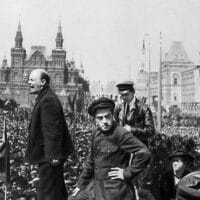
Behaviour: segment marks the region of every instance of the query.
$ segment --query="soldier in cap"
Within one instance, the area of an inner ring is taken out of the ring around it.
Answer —
[[[113,114],[114,109],[115,105],[113,100],[106,98],[101,98],[97,100],[94,100],[87,110],[89,114],[94,117],[96,124],[96,128],[93,130],[91,146],[91,151],[85,164],[83,171],[79,177],[78,186],[74,191],[71,199],[90,199],[86,195],[86,193],[82,193],[89,183],[92,178],[94,178],[94,192],[95,200],[134,200],[135,196],[134,191],[130,182],[132,178],[137,176],[148,164],[150,160],[150,153],[146,146],[123,127],[119,126],[114,123]],[[129,156],[132,152],[135,155],[132,163],[129,167]]]
[[[159,200],[171,200],[176,198],[176,192],[177,186],[182,177],[183,177],[189,173],[188,167],[189,163],[193,160],[193,156],[186,152],[181,150],[178,150],[169,155],[169,160],[171,163],[171,169],[163,174],[161,177],[160,184],[160,196]]]
[[[119,124],[129,131],[133,133],[133,135],[140,139],[143,143],[148,144],[148,138],[154,135],[155,131],[154,127],[154,123],[152,113],[150,108],[135,97],[135,90],[132,81],[126,81],[115,85],[118,89],[120,95],[123,102],[121,104],[117,105],[115,110],[114,115],[115,118],[118,123]]]

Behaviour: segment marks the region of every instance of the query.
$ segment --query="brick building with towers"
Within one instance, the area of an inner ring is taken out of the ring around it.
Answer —
[[[75,99],[75,106],[81,111],[81,105],[84,105],[84,98],[85,94],[89,91],[89,85],[87,81],[83,77],[83,68],[81,65],[81,71],[77,68],[73,60],[70,61],[66,59],[66,51],[63,47],[63,37],[61,23],[59,23],[58,30],[56,37],[56,41],[55,48],[52,50],[51,55],[46,55],[46,50],[45,46],[32,46],[31,49],[30,55],[27,55],[26,50],[23,46],[23,38],[22,34],[21,25],[19,21],[18,29],[16,33],[15,40],[15,46],[11,50],[11,63],[9,67],[6,58],[4,58],[0,71],[0,93],[2,99],[8,98],[12,98],[16,100],[21,106],[31,106],[33,102],[31,100],[35,98],[30,97],[29,92],[29,88],[27,84],[28,77],[31,71],[37,68],[41,68],[47,71],[51,78],[51,86],[55,91],[58,95],[62,103],[65,108],[69,108],[69,103]]]

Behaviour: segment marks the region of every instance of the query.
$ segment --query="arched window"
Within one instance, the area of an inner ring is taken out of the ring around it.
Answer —
[[[177,82],[177,77],[175,77],[174,80],[174,85],[177,85],[178,81]]]
[[[5,81],[5,74],[1,74],[1,81]]]
[[[60,74],[56,74],[55,79],[55,84],[59,84],[60,82]]]
[[[174,102],[177,102],[177,94],[174,94]]]
[[[179,75],[177,74],[173,74],[172,80],[173,78],[173,83],[171,83],[175,86],[177,86],[179,83]]]
[[[14,81],[18,80],[17,79],[18,74],[19,73],[15,72],[13,78]]]

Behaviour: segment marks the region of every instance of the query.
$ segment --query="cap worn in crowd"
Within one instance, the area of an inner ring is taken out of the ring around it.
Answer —
[[[126,81],[122,82],[116,85],[116,87],[117,87],[119,91],[130,90],[134,89],[133,88],[133,84],[134,85],[132,81]]]
[[[169,157],[169,160],[172,160],[172,158],[177,157],[184,157],[182,158],[190,161],[193,161],[194,159],[194,157],[190,154],[182,150],[177,150],[173,152],[169,155],[168,159]]]
[[[89,115],[94,116],[95,116],[95,112],[99,109],[110,108],[113,112],[115,105],[114,101],[108,98],[103,97],[101,98],[100,98],[96,100],[94,100],[88,108],[88,111]]]

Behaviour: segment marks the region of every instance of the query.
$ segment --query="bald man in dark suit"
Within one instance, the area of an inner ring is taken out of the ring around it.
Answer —
[[[67,156],[71,154],[73,150],[73,145],[71,139],[64,116],[63,109],[61,104],[57,96],[51,89],[49,86],[50,78],[46,71],[41,69],[35,69],[30,74],[28,83],[30,87],[30,93],[37,95],[36,101],[33,110],[29,129],[30,133],[29,132],[27,151],[25,160],[31,164],[38,164],[39,168],[39,176],[40,178],[38,190],[38,200],[53,200],[57,199],[62,200],[66,200],[68,196],[65,186],[64,182],[63,171],[63,165],[65,160]]]

